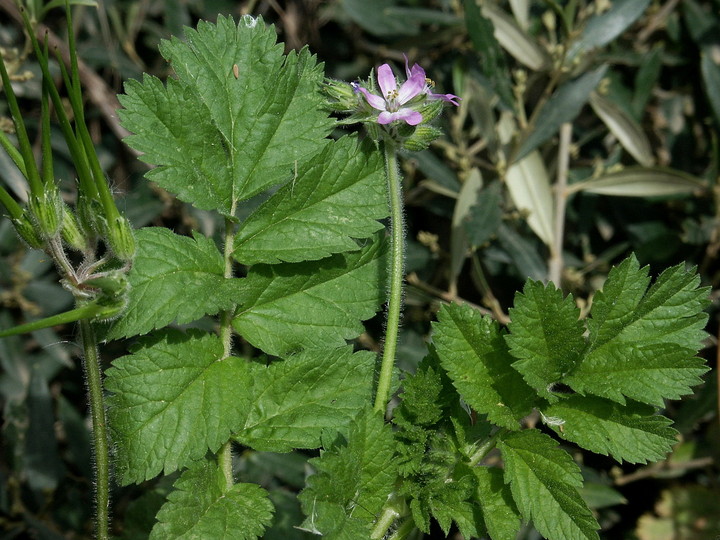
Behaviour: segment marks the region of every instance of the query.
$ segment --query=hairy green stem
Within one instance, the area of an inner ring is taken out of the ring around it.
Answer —
[[[225,231],[223,257],[224,257],[224,276],[227,280],[233,277],[233,264],[232,253],[234,249],[234,225],[232,220],[225,218]],[[220,315],[220,325],[219,334],[223,347],[223,358],[230,356],[232,351],[232,328],[231,326],[233,315],[232,311],[223,311]],[[230,488],[234,483],[232,468],[232,442],[228,441],[220,449],[217,456],[218,464],[222,471],[225,477],[227,487]],[[233,204],[232,215],[235,209]]]
[[[390,528],[399,516],[401,515],[394,506],[386,506],[377,520],[371,532],[370,539],[373,540],[378,540],[384,538]]]
[[[508,429],[502,428],[494,434],[486,441],[470,456],[468,464],[471,467],[477,465],[496,445],[498,437],[503,433],[507,432]]]
[[[384,414],[390,397],[390,389],[397,345],[403,290],[404,256],[404,235],[402,190],[401,179],[398,168],[396,148],[392,142],[384,141],[385,165],[388,187],[391,217],[391,256],[390,287],[384,349],[375,402],[374,410]]]
[[[83,363],[87,385],[92,423],[95,469],[96,536],[97,540],[109,540],[109,512],[110,498],[109,491],[109,449],[106,420],[102,386],[102,376],[100,366],[100,359],[97,347],[97,339],[91,321],[83,318],[80,322],[80,337],[84,354]]]

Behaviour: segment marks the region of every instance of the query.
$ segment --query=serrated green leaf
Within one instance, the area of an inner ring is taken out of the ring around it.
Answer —
[[[379,153],[368,139],[358,145],[356,137],[345,137],[337,141],[328,142],[325,150],[298,169],[297,177],[278,191],[244,222],[236,235],[234,256],[238,261],[249,265],[259,263],[297,262],[320,259],[335,253],[358,250],[355,240],[369,237],[383,227],[377,220],[387,217],[388,211],[383,163]]]
[[[248,368],[244,360],[234,357],[223,358],[223,345],[218,337],[197,331],[187,332],[167,329],[150,338],[145,338],[132,350],[133,354],[116,359],[107,373],[106,389],[114,395],[108,397],[109,420],[115,446],[117,474],[122,483],[140,482],[153,477],[163,471],[169,473],[203,457],[208,450],[215,451],[225,442],[245,414],[248,399],[243,390],[249,386]]]
[[[231,18],[219,16],[216,24],[201,21],[196,30],[185,29],[185,42],[175,38],[161,43],[160,50],[177,74],[177,79],[168,79],[166,87],[155,77],[145,76],[142,82],[128,81],[120,101],[124,108],[119,113],[124,127],[135,134],[126,139],[129,145],[143,153],[142,160],[159,166],[147,173],[147,177],[196,207],[231,215],[237,202],[248,198],[271,186],[289,180],[296,163],[301,163],[322,149],[324,138],[332,128],[333,122],[322,109],[322,99],[317,88],[323,77],[322,69],[307,49],[284,56],[282,45],[276,43],[276,32],[259,18],[243,17],[237,25]],[[234,77],[234,66],[238,67],[238,77]]]
[[[356,415],[357,411],[372,399],[375,355],[364,350],[353,354],[351,346],[334,350],[322,349],[306,350],[283,361],[274,362],[268,367],[253,365],[251,399],[244,425],[235,433],[236,440],[257,450],[284,452],[297,448],[316,448],[320,446],[322,434],[335,432],[345,428]]]
[[[516,294],[514,307],[509,310],[511,322],[508,326],[510,334],[505,337],[511,354],[518,359],[513,366],[540,395],[552,400],[553,395],[548,386],[559,381],[576,366],[585,348],[584,326],[579,319],[580,313],[571,296],[565,296],[551,283],[545,286],[540,282],[527,281],[521,294]]]
[[[481,508],[484,523],[490,537],[494,540],[515,540],[520,527],[520,515],[511,494],[509,486],[503,481],[503,471],[497,468],[477,467],[473,469],[477,482],[477,498]]]
[[[316,262],[292,263],[273,265],[254,265],[245,281],[241,299],[243,306],[233,321],[234,328],[249,342],[267,353],[280,356],[304,348],[330,348],[345,345],[345,340],[357,337],[364,330],[360,321],[373,317],[385,295],[385,243],[377,238],[359,251],[347,254],[338,254]]]
[[[544,415],[557,421],[548,424],[559,436],[595,453],[611,456],[620,462],[624,460],[633,463],[645,463],[663,458],[676,442],[677,431],[669,427],[671,421],[663,416],[655,415],[654,407],[636,403],[630,403],[625,406],[600,398],[574,395],[550,406],[543,411]]]
[[[582,485],[582,477],[578,467],[567,453],[558,447],[556,442],[549,437],[534,429],[517,432],[509,432],[498,438],[498,444],[505,466],[505,480],[510,486],[514,500],[523,517],[528,520],[532,520],[535,527],[542,535],[550,540],[587,539],[597,539],[599,526],[597,522],[581,497],[578,490]]]
[[[468,305],[444,305],[438,314],[438,322],[433,324],[433,342],[442,365],[465,401],[478,412],[488,415],[488,419],[498,425],[514,430],[520,429],[519,421],[529,413],[535,402],[535,393],[511,366],[513,358],[509,353],[498,324],[487,317],[483,317]]]
[[[214,315],[220,311],[233,308],[237,302],[241,279],[224,279],[224,264],[222,256],[213,241],[200,234],[194,234],[194,238],[179,236],[164,228],[144,228],[136,232],[137,253],[128,277],[130,289],[128,306],[122,317],[113,323],[108,334],[108,339],[115,339],[142,334],[167,325],[175,321],[180,324],[191,322],[205,315]]]
[[[240,483],[229,486],[223,472],[215,463],[203,460],[184,472],[174,485],[175,490],[169,494],[166,503],[157,514],[158,522],[152,530],[149,540],[198,540],[219,539],[248,540],[260,538],[272,519],[273,507],[265,490],[254,484]]]
[[[394,487],[396,472],[393,466],[394,443],[392,431],[379,414],[366,409],[360,413],[350,427],[347,443],[339,442],[311,461],[317,472],[308,479],[308,486],[299,496],[304,512],[308,516],[302,526],[306,530],[332,538],[352,540],[369,537],[369,531]]]
[[[587,356],[564,381],[579,393],[589,393],[623,403],[625,397],[661,407],[664,399],[675,399],[691,392],[690,387],[701,382],[699,377],[707,370],[702,360],[693,357],[701,347],[707,315],[701,311],[707,304],[707,289],[699,287],[699,276],[680,265],[665,270],[646,293],[648,269],[640,269],[636,259],[632,256],[610,272],[604,291],[596,295],[588,325],[590,332],[590,345]]]

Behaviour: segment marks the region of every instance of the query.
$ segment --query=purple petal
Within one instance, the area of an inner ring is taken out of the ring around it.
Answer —
[[[387,97],[389,92],[396,90],[397,86],[396,80],[391,68],[388,64],[382,64],[377,71],[377,80],[383,97]]]
[[[433,99],[440,99],[447,102],[451,103],[456,106],[459,106],[459,104],[456,100],[461,100],[461,98],[452,94],[429,94],[429,97]]]
[[[357,90],[363,94],[368,103],[374,108],[378,110],[382,111],[386,110],[386,103],[385,99],[371,93],[366,89],[358,85]]]
[[[394,121],[396,117],[397,113],[392,113],[385,111],[381,112],[378,116],[378,123],[384,125],[388,124]]]
[[[411,78],[412,74],[410,69],[409,66],[409,61],[407,56],[404,52],[403,55],[405,60],[405,64],[406,78],[407,79]]]
[[[406,103],[424,91],[425,85],[425,78],[418,73],[416,73],[400,87],[398,98],[398,103],[401,105]]]
[[[408,108],[403,108],[398,111],[394,113],[395,119],[399,119],[405,121],[408,125],[414,126],[419,124],[423,121],[422,115],[418,112]]]

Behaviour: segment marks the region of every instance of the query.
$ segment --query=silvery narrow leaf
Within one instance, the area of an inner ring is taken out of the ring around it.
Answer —
[[[473,168],[467,178],[462,187],[455,205],[452,221],[451,252],[451,274],[453,278],[458,275],[464,261],[469,245],[467,237],[463,223],[469,215],[471,208],[478,203],[479,195],[483,182],[479,169]]]
[[[603,175],[598,178],[573,184],[568,188],[568,193],[580,191],[604,195],[641,197],[682,195],[695,193],[706,189],[705,183],[695,177],[676,170],[660,167],[629,167],[620,171]]]
[[[622,109],[610,100],[594,91],[588,100],[594,111],[620,143],[640,164],[646,167],[654,166],[655,161],[649,141],[637,122]]]
[[[528,213],[527,221],[531,228],[546,245],[552,246],[553,240],[553,225],[554,221],[553,198],[548,174],[538,151],[534,151],[521,160],[513,164],[507,171],[505,180],[515,206],[520,210]]]
[[[550,58],[547,52],[528,34],[524,31],[503,11],[491,4],[485,3],[482,7],[483,15],[491,20],[495,28],[494,34],[501,46],[520,62],[531,69],[538,71],[545,69],[550,63]]]

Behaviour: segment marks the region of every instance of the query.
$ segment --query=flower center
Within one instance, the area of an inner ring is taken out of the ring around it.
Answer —
[[[388,90],[386,98],[387,107],[390,112],[395,112],[398,107],[397,100],[399,96],[398,89]]]

